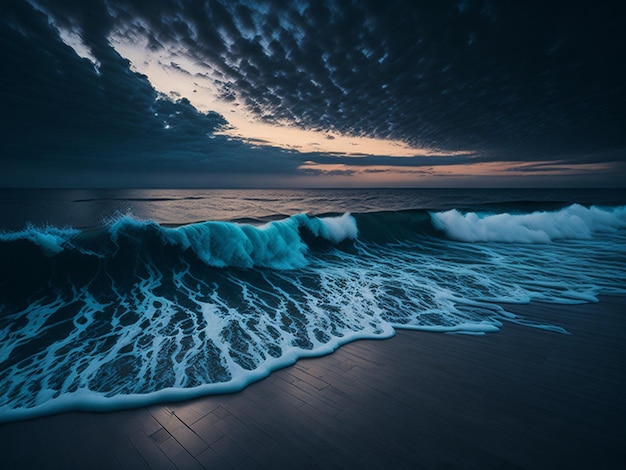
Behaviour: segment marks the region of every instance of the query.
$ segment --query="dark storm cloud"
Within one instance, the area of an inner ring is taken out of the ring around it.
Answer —
[[[242,142],[212,134],[227,122],[217,113],[200,113],[184,98],[174,102],[159,95],[144,76],[130,71],[128,61],[122,57],[104,40],[111,24],[103,11],[77,8],[71,15],[56,15],[52,18],[55,24],[78,28],[96,60],[96,66],[88,59],[81,58],[59,38],[58,32],[46,15],[24,2],[12,1],[3,5],[0,33],[3,73],[0,79],[0,96],[2,107],[0,119],[1,171],[0,182],[4,185],[21,184],[15,179],[38,171],[41,180],[51,184],[62,174],[89,174],[90,180],[74,180],[74,184],[110,184],[97,176],[119,172],[136,174],[131,184],[140,185],[157,174],[195,175],[228,173],[251,174],[267,172],[274,174],[289,174],[295,171],[299,161],[280,149],[266,147],[260,159],[257,149]],[[102,22],[96,21],[99,14],[105,16]],[[67,3],[68,12],[73,4]]]
[[[247,102],[248,106],[271,122],[286,119],[308,127],[402,139],[415,144],[450,149],[502,148],[551,152],[553,148],[569,147],[618,146],[624,145],[624,35],[617,8],[590,3],[570,2],[559,5],[528,2],[509,7],[500,2],[437,2],[427,5],[412,2],[356,2],[348,6],[343,2],[261,2],[255,2],[251,9],[242,4],[210,2],[200,9],[184,6],[177,11],[189,26],[175,39],[184,42],[191,53],[214,64]],[[171,36],[171,17],[164,15],[151,25]]]
[[[304,127],[404,140],[408,143],[445,149],[502,150],[521,155],[548,155],[566,148],[593,151],[620,148],[626,146],[626,119],[624,85],[626,78],[626,31],[622,23],[624,8],[620,2],[503,2],[470,0],[429,2],[393,1],[216,1],[111,1],[100,7],[73,0],[40,1],[56,17],[81,29],[87,43],[104,48],[109,31],[122,27],[145,31],[153,43],[163,47],[183,45],[189,55],[214,67],[223,74],[223,94],[230,98],[235,89],[250,109],[269,122],[289,121]]]
[[[428,156],[400,157],[374,156],[358,156],[331,154],[319,154],[313,156],[309,155],[309,161],[313,161],[318,164],[343,164],[355,167],[376,166],[399,166],[406,167],[439,166],[458,165],[472,163],[481,163],[491,161],[489,156],[481,156],[473,154],[441,155],[436,157]]]
[[[210,67],[225,100],[243,100],[249,109],[268,122],[289,122],[306,128],[404,140],[410,144],[452,151],[467,150],[470,154],[437,160],[442,164],[507,160],[543,161],[567,159],[571,164],[623,161],[626,147],[626,30],[623,26],[624,8],[622,2],[509,2],[469,0],[427,2],[366,0],[355,2],[334,0],[282,1],[103,0],[86,2],[78,0],[38,0],[35,4],[47,14],[37,13],[25,1],[4,1],[2,43],[5,71],[2,100],[12,112],[4,130],[17,147],[36,132],[49,132],[50,149],[66,150],[70,139],[100,148],[139,148],[139,142],[152,141],[151,152],[161,155],[179,155],[185,164],[200,167],[210,160],[217,172],[240,165],[238,171],[254,171],[258,166],[290,174],[307,158],[267,148],[269,167],[260,157],[244,160],[240,155],[254,155],[255,150],[245,144],[206,137],[224,122],[219,116],[198,114],[187,102],[158,104],[173,109],[155,109],[156,93],[146,79],[133,73],[109,43],[109,34],[145,36],[152,50],[166,49]],[[98,71],[59,40],[48,21],[79,34],[100,64]],[[318,155],[315,162],[373,165],[434,166],[433,159],[359,159]],[[73,134],[64,138],[61,129],[74,129]],[[169,165],[173,160],[166,159],[156,164]],[[119,141],[138,144],[124,147]],[[167,66],[181,68],[176,61]]]

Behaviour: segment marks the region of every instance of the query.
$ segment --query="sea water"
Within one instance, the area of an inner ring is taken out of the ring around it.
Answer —
[[[399,328],[455,334],[496,334],[508,321],[567,335],[557,317],[544,324],[506,311],[505,304],[536,301],[560,303],[596,302],[599,294],[626,294],[626,192],[611,190],[38,190],[2,190],[0,200],[0,422],[69,410],[109,410],[238,390],[299,358],[330,353],[342,344],[362,338],[388,338]]]

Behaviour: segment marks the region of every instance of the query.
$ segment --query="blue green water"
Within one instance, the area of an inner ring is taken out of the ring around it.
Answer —
[[[0,239],[0,422],[73,409],[113,409],[237,390],[302,357],[325,354],[354,339],[390,337],[399,328],[459,334],[495,334],[510,321],[567,335],[557,320],[543,325],[505,311],[503,304],[536,301],[564,303],[594,302],[600,294],[626,294],[626,198],[623,191],[581,190],[430,190],[78,190],[0,191],[1,228]]]

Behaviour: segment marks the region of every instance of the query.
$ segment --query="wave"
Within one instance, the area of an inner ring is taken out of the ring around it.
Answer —
[[[212,267],[237,267],[241,268],[264,267],[279,269],[293,269],[307,265],[306,257],[307,245],[303,242],[300,232],[305,229],[314,236],[332,243],[338,243],[347,238],[357,238],[356,221],[348,214],[335,218],[314,218],[301,214],[279,221],[274,221],[258,227],[251,225],[215,221],[181,226],[176,228],[164,228],[153,222],[142,222],[126,217],[117,220],[108,229],[113,241],[117,243],[120,237],[127,237],[145,236],[148,231],[155,234],[165,243],[180,247],[183,251],[191,249],[202,262]]]
[[[5,233],[0,233],[0,241],[5,243],[9,242],[28,241],[40,247],[46,255],[51,256],[62,252],[72,239],[76,237],[81,233],[79,230],[71,228],[60,228],[47,226],[42,228],[39,228],[32,225],[28,225],[25,229],[21,231]]]
[[[388,338],[398,328],[461,334],[484,334],[498,331],[506,321],[566,334],[556,321],[542,322],[509,313],[501,304],[536,301],[568,303],[595,302],[599,294],[623,294],[626,275],[626,208],[571,205],[552,211],[515,212],[407,211],[315,216],[299,214],[259,225],[211,221],[168,227],[122,215],[96,230],[27,226],[23,231],[0,233],[0,422],[73,409],[107,410],[214,393],[233,392],[300,358],[328,353],[346,342],[361,338]]]
[[[526,214],[512,214],[508,213],[494,214],[483,214],[472,212],[462,213],[455,209],[433,214],[432,218],[434,226],[444,232],[452,239],[467,242],[506,242],[529,243],[548,243],[558,239],[580,240],[591,239],[595,233],[610,231],[626,228],[626,207],[611,208],[585,207],[578,204],[574,204],[560,210],[551,212],[539,211]]]
[[[84,233],[72,228],[39,227],[29,226],[21,231],[0,234],[0,243],[29,242],[39,247],[46,256],[58,255],[65,250],[73,250],[81,253],[107,257],[117,254],[121,248],[130,244],[159,247],[176,246],[182,252],[191,250],[199,260],[210,266],[247,268],[264,267],[279,269],[293,269],[307,265],[305,254],[308,248],[304,238],[312,243],[316,240],[336,244],[348,239],[356,239],[358,232],[355,219],[347,213],[338,217],[310,217],[305,214],[295,215],[282,220],[269,222],[259,226],[229,222],[210,221],[171,228],[162,226],[156,222],[138,220],[128,215],[117,217],[110,221],[105,228],[95,232]]]
[[[36,244],[47,257],[57,255],[66,249],[101,255],[114,253],[120,244],[130,240],[147,245],[154,244],[177,246],[183,251],[190,250],[208,266],[221,267],[293,269],[306,265],[306,252],[312,247],[318,247],[327,243],[337,245],[347,240],[361,240],[380,243],[411,240],[421,237],[444,236],[454,241],[471,242],[547,243],[556,240],[590,240],[597,232],[610,232],[626,228],[626,207],[604,208],[574,204],[558,210],[521,213],[462,212],[456,209],[439,212],[431,212],[426,210],[354,214],[346,213],[340,216],[316,217],[300,214],[260,224],[236,222],[209,221],[173,227],[164,227],[153,221],[142,221],[127,215],[114,218],[102,230],[84,233],[74,228],[40,227],[29,225],[23,231],[0,233],[0,243],[25,241]]]

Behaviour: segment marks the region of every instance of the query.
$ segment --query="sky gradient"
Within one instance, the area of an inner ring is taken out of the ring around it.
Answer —
[[[4,67],[0,79],[0,186],[51,187],[357,187],[372,186],[443,187],[576,186],[585,187],[626,186],[626,29],[623,25],[626,9],[622,2],[378,1],[279,1],[5,0],[0,7],[0,58]]]

